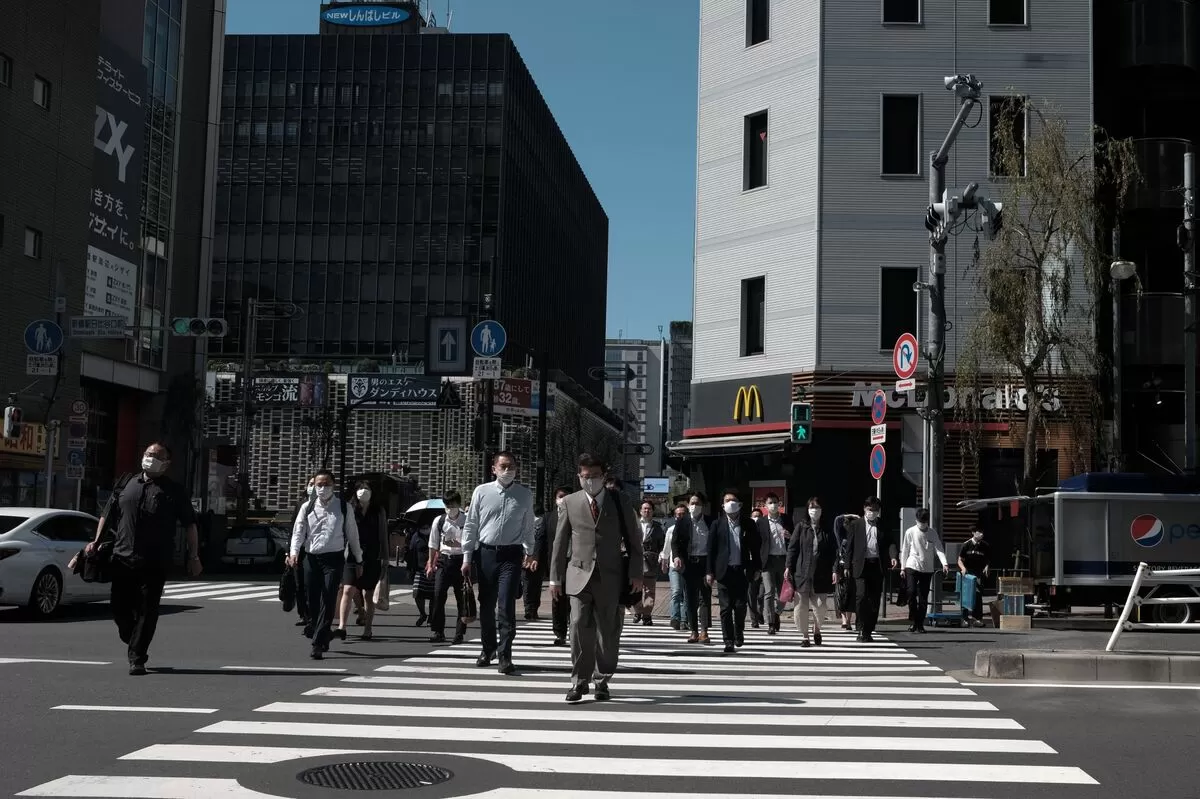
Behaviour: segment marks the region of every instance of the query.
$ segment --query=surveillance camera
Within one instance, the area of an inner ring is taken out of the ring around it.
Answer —
[[[912,289],[914,293],[920,293],[923,289],[923,284],[918,281],[912,284]]]

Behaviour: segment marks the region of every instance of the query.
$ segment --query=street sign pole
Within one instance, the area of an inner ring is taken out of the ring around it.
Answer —
[[[549,361],[549,354],[544,350],[539,355],[539,362],[537,366],[539,374],[539,404],[537,422],[536,488],[536,504],[546,512],[546,444],[549,397],[548,381]]]

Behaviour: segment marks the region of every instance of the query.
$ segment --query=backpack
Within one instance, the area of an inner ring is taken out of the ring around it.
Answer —
[[[343,537],[348,545],[348,539],[346,535],[347,513],[348,506],[347,501],[344,497],[339,497],[340,504],[343,520]],[[305,524],[307,529],[307,517],[311,512],[317,500],[315,495],[303,505],[303,515],[305,519]],[[303,549],[308,540],[302,543],[302,549]]]

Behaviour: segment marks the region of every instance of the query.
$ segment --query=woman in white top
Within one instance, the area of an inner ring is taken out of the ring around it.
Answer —
[[[937,532],[929,526],[930,514],[927,508],[920,508],[916,514],[916,525],[907,529],[902,537],[900,562],[902,579],[906,579],[909,599],[910,632],[925,633],[924,623],[927,611],[927,599],[932,578],[940,562],[942,573],[947,575],[949,568],[943,545]]]

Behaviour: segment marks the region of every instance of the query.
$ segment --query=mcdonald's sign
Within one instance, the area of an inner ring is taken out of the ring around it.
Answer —
[[[745,421],[764,422],[764,411],[760,393],[757,384],[752,384],[748,386],[742,386],[738,388],[733,407],[733,422],[738,423]]]

